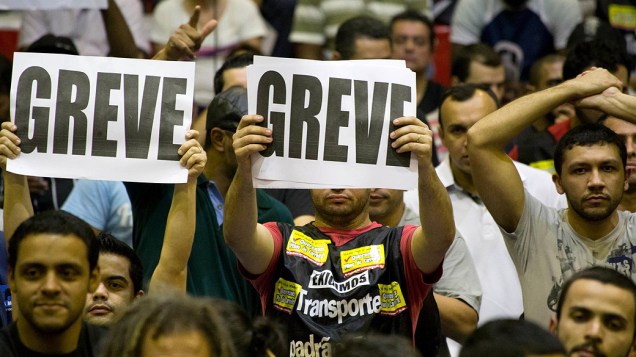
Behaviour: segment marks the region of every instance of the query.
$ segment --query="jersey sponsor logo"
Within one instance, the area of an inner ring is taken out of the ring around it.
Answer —
[[[290,238],[287,244],[286,251],[286,255],[301,257],[321,267],[326,262],[328,255],[328,246],[331,242],[329,240],[323,239],[315,240],[301,232],[297,230],[293,230]]]
[[[368,271],[355,275],[344,281],[340,282],[335,281],[332,271],[327,270],[325,271],[313,271],[310,278],[308,287],[317,289],[324,288],[329,288],[339,293],[344,293],[349,292],[360,286],[370,284],[369,273]]]
[[[387,285],[382,284],[378,284],[380,292],[380,298],[381,304],[380,313],[393,316],[398,314],[407,308],[406,303],[403,295],[401,289],[400,284],[396,282],[392,282],[391,284]]]
[[[296,309],[299,314],[303,314],[312,318],[316,318],[327,317],[337,319],[338,324],[342,324],[344,317],[351,316],[351,317],[368,315],[381,312],[381,299],[379,295],[372,296],[369,292],[361,298],[334,300],[330,299],[313,299],[307,298],[307,291],[302,289],[298,298],[298,304]]]
[[[332,356],[332,353],[330,339],[329,337],[323,337],[316,344],[314,334],[309,334],[309,340],[305,342],[303,341],[296,341],[294,340],[290,341],[290,357],[323,357]]]
[[[301,285],[295,283],[281,278],[279,278],[275,285],[273,299],[273,304],[276,309],[286,312],[290,315],[296,302],[299,294],[302,289]]]
[[[368,270],[376,268],[383,268],[385,263],[384,245],[372,245],[356,248],[351,250],[343,251],[340,254],[342,271],[346,277]]]

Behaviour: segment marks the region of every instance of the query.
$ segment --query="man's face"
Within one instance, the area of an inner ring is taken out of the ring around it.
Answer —
[[[354,44],[355,48],[351,58],[352,60],[359,59],[385,59],[390,58],[391,52],[390,43],[388,39],[375,39],[364,37],[360,37],[356,39]]]
[[[109,253],[104,253],[99,255],[100,279],[100,284],[93,294],[89,293],[86,297],[85,320],[93,324],[100,325],[107,325],[133,301],[136,295],[130,274],[130,262],[126,257]]]
[[[430,40],[430,30],[427,25],[418,21],[402,20],[394,23],[392,30],[392,58],[405,60],[408,68],[415,72],[422,72],[429,66],[433,51],[433,47]]]
[[[629,179],[630,190],[636,189],[636,125],[624,120],[613,117],[609,117],[602,123],[607,127],[619,135],[625,144],[627,153],[627,169],[631,171]]]
[[[592,221],[602,220],[608,217],[613,213],[620,202],[624,191],[628,186],[618,148],[614,145],[604,144],[606,145],[575,146],[564,152],[561,176],[553,176],[559,193],[565,193],[569,206],[576,214],[584,219]]]
[[[311,196],[316,212],[316,216],[327,222],[337,225],[353,221],[356,218],[363,214],[368,215],[368,208],[370,193],[371,189],[310,189]]]
[[[442,104],[440,108],[441,115],[443,118],[441,136],[443,144],[448,150],[453,170],[458,170],[466,174],[470,175],[471,171],[467,148],[467,132],[476,122],[497,109],[496,104],[492,98],[485,92],[481,90],[476,90],[472,98],[462,102],[456,101],[449,97]]]
[[[633,345],[635,310],[634,298],[628,290],[594,280],[581,279],[574,282],[568,291],[563,304],[560,318],[556,322],[551,320],[551,330],[555,332],[564,345],[570,356],[593,356],[622,357],[627,356]]]
[[[392,189],[372,189],[371,191],[369,203],[369,214],[372,220],[382,222],[384,218],[399,210],[403,202],[403,191]]]
[[[501,100],[504,94],[505,74],[505,69],[503,65],[496,67],[490,67],[474,61],[472,61],[469,66],[469,76],[466,78],[465,83],[476,84],[483,84],[489,86],[498,99]]]
[[[35,234],[26,237],[21,243],[16,262],[15,270],[9,269],[9,284],[20,310],[20,319],[24,319],[24,326],[34,334],[43,333],[62,333],[76,323],[81,323],[83,311],[86,300],[86,294],[95,290],[99,281],[99,269],[95,268],[91,273],[89,266],[86,244],[78,237],[71,235],[43,234]]]

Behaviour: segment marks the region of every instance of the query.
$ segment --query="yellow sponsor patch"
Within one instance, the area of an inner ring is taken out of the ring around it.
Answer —
[[[294,229],[292,232],[286,248],[286,254],[289,255],[301,257],[306,259],[320,266],[321,266],[326,262],[328,255],[328,246],[331,242],[328,240],[315,240],[301,232]]]
[[[636,29],[636,7],[631,5],[620,5],[614,4],[609,6],[609,20],[610,24],[614,27],[623,29],[627,30],[631,30]]]
[[[380,311],[381,314],[390,315],[395,315],[406,309],[406,303],[399,284],[398,282],[392,282],[390,285],[378,284],[380,295],[381,306]]]
[[[301,285],[279,278],[275,285],[273,297],[273,301],[274,307],[279,310],[284,311],[291,314],[300,292],[302,288]]]
[[[363,271],[378,268],[383,268],[385,263],[384,246],[382,245],[372,245],[341,252],[340,254],[342,271],[346,277]]]

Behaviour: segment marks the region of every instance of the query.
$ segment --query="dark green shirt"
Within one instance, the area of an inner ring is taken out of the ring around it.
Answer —
[[[203,174],[198,177],[196,196],[197,202],[195,235],[191,255],[188,263],[187,290],[191,295],[218,297],[240,303],[251,315],[260,312],[260,302],[257,293],[248,281],[243,278],[239,272],[235,255],[224,242],[222,228],[217,222],[215,211],[207,190],[208,180]],[[171,204],[174,185],[125,183],[131,201],[133,216],[133,246],[140,257],[144,268],[144,284],[146,287],[159,260],[162,247],[167,218]],[[283,204],[269,196],[261,190],[257,190],[258,221],[262,223],[271,221],[292,223],[293,219],[290,212]]]

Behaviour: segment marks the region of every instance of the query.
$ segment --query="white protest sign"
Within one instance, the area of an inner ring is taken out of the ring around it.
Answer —
[[[21,155],[7,163],[7,171],[25,175],[72,178],[168,183],[187,182],[187,170],[179,165],[177,150],[185,140],[185,132],[190,128],[194,87],[194,63],[30,53],[15,52],[11,92],[11,117],[18,129],[17,134],[21,141]]]
[[[0,10],[41,10],[64,9],[106,9],[108,6],[108,0],[32,0],[0,0]]]
[[[248,67],[248,112],[260,114],[265,118],[264,125],[272,129],[273,141],[266,150],[252,157],[254,185],[258,187],[282,188],[375,187],[402,189],[411,189],[417,186],[417,165],[415,159],[410,159],[410,153],[399,154],[390,147],[389,133],[395,129],[391,120],[403,116],[416,116],[415,75],[399,61],[312,61],[306,60],[256,57],[253,65]]]

